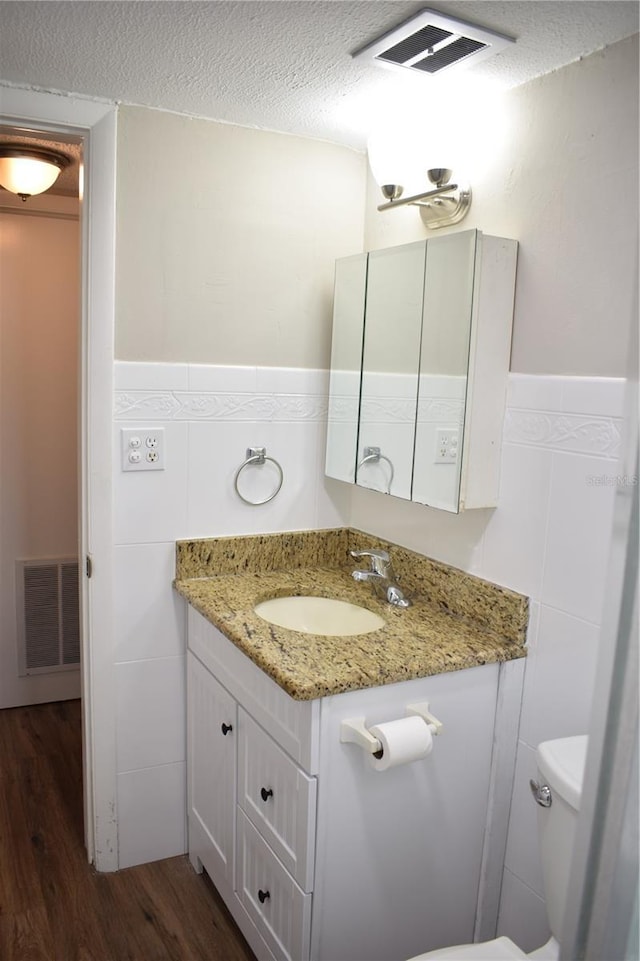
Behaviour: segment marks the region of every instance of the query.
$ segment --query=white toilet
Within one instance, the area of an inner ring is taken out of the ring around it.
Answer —
[[[540,805],[538,823],[546,907],[552,937],[541,947],[526,955],[510,938],[502,937],[486,942],[452,946],[431,951],[415,957],[409,961],[504,961],[519,959],[536,959],[540,961],[557,961],[559,954],[559,943],[569,877],[577,816],[579,809],[587,746],[587,737],[583,735],[543,742],[538,747],[537,764],[540,777],[538,785],[531,781],[532,792]]]

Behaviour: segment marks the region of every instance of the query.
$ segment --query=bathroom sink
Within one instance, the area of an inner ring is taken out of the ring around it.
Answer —
[[[257,604],[253,610],[263,619],[278,626],[299,632],[317,634],[328,636],[347,636],[367,633],[380,629],[386,623],[382,617],[362,607],[338,599],[310,596],[290,596],[270,599]]]

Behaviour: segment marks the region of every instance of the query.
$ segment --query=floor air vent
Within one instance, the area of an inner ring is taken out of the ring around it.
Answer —
[[[79,571],[77,558],[58,558],[42,560],[21,560],[16,562],[17,578],[19,672],[20,676],[75,669],[79,668],[80,656],[79,586]]]
[[[420,73],[438,74],[446,70],[470,66],[490,57],[515,41],[514,39],[466,22],[448,17],[429,9],[425,9],[396,28],[354,53],[354,58],[368,59],[384,67],[406,69]]]

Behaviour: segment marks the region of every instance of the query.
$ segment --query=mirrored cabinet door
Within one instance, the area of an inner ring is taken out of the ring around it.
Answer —
[[[341,259],[336,262],[328,421],[328,429],[325,472],[327,476],[351,483],[355,483],[355,475],[359,413],[365,304],[367,273],[367,253]]]
[[[358,485],[407,499],[411,499],[411,492],[423,299],[426,243],[422,242],[371,252],[369,257],[366,300],[360,419],[356,481]]]
[[[464,420],[468,373],[476,249],[476,230],[436,238],[427,244],[425,280],[412,499],[423,504],[454,512],[458,511],[463,450]]]
[[[327,466],[328,476],[451,512],[497,506],[502,432],[510,351],[518,242],[470,230],[366,254],[337,262]]]

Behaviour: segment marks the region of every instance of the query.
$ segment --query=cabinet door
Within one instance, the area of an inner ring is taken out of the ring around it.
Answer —
[[[236,749],[237,709],[235,701],[193,654],[188,653],[188,817],[196,823],[198,836],[204,839],[204,851],[198,853],[213,881],[233,886],[234,881]]]
[[[362,357],[367,264],[367,254],[361,254],[336,261],[330,382],[325,474],[330,477],[354,484],[355,477]]]
[[[426,242],[421,242],[370,252],[368,264],[360,419],[356,476],[356,484],[407,499],[411,499],[411,493],[424,281]]]
[[[476,256],[477,230],[429,239],[427,246],[424,307],[423,316],[412,500],[447,511],[458,512],[463,451],[463,437],[468,374]]]

